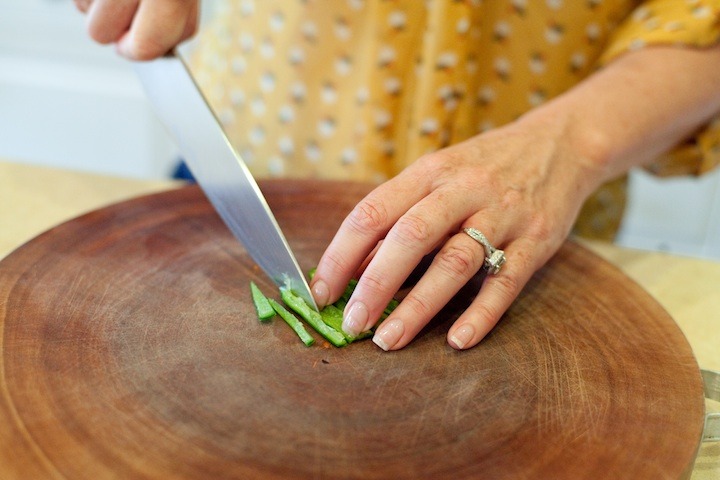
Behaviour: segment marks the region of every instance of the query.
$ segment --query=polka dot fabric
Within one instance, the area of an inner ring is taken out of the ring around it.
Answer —
[[[717,43],[720,1],[513,0],[222,0],[222,12],[201,34],[191,57],[192,68],[232,141],[257,176],[306,177],[380,182],[394,175],[422,155],[510,121],[573,86],[599,66],[626,51],[654,44],[678,44],[700,47]],[[704,172],[719,161],[720,125],[716,121],[685,147],[678,160],[663,161],[675,171]],[[617,228],[625,191],[616,184],[594,198],[592,221],[579,231],[605,237]],[[657,167],[659,173],[670,167]]]

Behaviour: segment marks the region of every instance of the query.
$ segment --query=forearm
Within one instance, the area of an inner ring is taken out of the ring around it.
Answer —
[[[688,49],[676,47],[649,47],[620,57],[561,96],[531,112],[519,120],[520,124],[530,122],[540,128],[547,128],[571,143],[579,161],[587,162],[597,174],[597,183],[616,177],[634,166],[648,163],[689,136],[720,111],[720,47],[705,49]]]

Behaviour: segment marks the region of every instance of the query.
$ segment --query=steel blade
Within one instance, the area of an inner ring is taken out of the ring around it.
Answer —
[[[239,154],[232,146],[185,63],[179,55],[171,54],[153,61],[134,63],[134,67],[157,114],[174,139],[192,174],[219,215],[230,230],[244,246],[252,258],[278,286],[288,285],[317,310],[316,306],[305,278],[277,222],[256,182]]]

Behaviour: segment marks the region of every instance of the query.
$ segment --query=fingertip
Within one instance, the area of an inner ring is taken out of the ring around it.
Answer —
[[[448,343],[454,348],[458,350],[463,350],[471,347],[478,343],[480,339],[475,340],[476,334],[475,327],[470,323],[466,323],[451,330],[448,334]]]
[[[317,304],[318,308],[323,309],[329,302],[329,296],[330,298],[329,288],[325,281],[318,279],[312,283],[311,290],[314,298]]]

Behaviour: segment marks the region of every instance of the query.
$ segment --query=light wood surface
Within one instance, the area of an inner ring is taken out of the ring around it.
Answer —
[[[0,256],[50,227],[80,214],[114,202],[141,194],[163,190],[177,186],[175,182],[146,182],[110,178],[0,162],[0,218],[3,222],[3,228],[0,232]],[[602,243],[583,243],[588,247],[620,266],[629,276],[637,281],[663,305],[677,322],[687,337],[700,364],[705,367],[720,369],[720,359],[717,351],[720,302],[713,287],[720,284],[720,265],[707,261],[654,253],[630,251]],[[720,451],[717,444],[704,444],[691,476],[695,479],[718,478]],[[53,464],[47,458],[34,463],[39,468]],[[62,450],[63,444],[54,446]],[[670,378],[667,384],[675,385]]]

